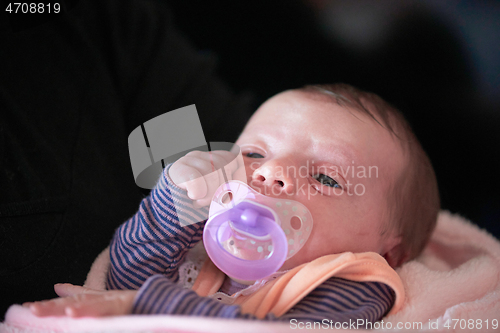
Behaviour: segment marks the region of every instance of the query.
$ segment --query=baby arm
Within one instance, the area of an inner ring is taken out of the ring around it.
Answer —
[[[107,283],[108,289],[138,289],[151,275],[162,274],[174,283],[178,280],[178,269],[188,250],[195,246],[201,239],[204,225],[208,214],[208,207],[213,193],[224,179],[218,170],[224,165],[230,180],[238,168],[233,154],[226,151],[200,152],[196,151],[187,154],[169,167],[165,169],[158,183],[148,197],[144,198],[137,213],[117,229],[110,246],[111,269],[108,274]]]
[[[108,289],[138,289],[150,275],[163,274],[172,281],[176,281],[178,277],[178,266],[189,249],[195,246],[197,242],[201,240],[205,217],[202,209],[195,209],[185,191],[175,185],[168,175],[168,168],[165,168],[159,182],[147,197],[143,199],[137,213],[117,229],[111,243],[110,248],[111,267],[108,276],[107,283]],[[191,219],[192,224],[181,226],[177,212],[175,208],[174,199],[179,207],[184,207],[183,220]]]
[[[344,323],[355,322],[359,319],[363,319],[365,323],[380,320],[391,308],[395,299],[392,289],[383,283],[373,282],[356,282],[333,277],[323,283],[304,298],[286,313],[279,317],[269,314],[262,320],[289,322],[293,319],[297,322],[320,322],[324,321]],[[163,277],[158,275],[150,278],[139,291],[135,298],[131,313],[144,314],[168,314],[204,316],[226,318],[257,319],[254,315],[241,313],[241,307],[234,305],[227,305],[208,297],[200,297],[194,291],[182,288],[172,283]]]
[[[200,297],[193,291],[173,283],[163,275],[156,275],[149,278],[139,291],[129,290],[100,291],[68,284],[59,284],[55,286],[55,291],[61,298],[32,303],[23,304],[38,316],[44,316],[65,315],[75,317],[121,315],[132,313],[141,314],[170,314],[227,318],[258,319],[254,316],[249,314],[242,314],[240,307],[235,305],[227,305],[208,297]],[[326,281],[303,299],[286,313],[279,317],[272,314],[266,315],[262,320],[287,322],[291,325],[307,322],[318,322],[332,326],[339,322],[342,328],[354,328],[351,323],[359,323],[358,320],[363,320],[363,323],[378,321],[387,313],[394,303],[395,297],[391,289],[385,284],[376,282],[355,282],[333,277]]]

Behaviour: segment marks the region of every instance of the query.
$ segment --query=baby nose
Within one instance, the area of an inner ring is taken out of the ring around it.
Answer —
[[[293,183],[293,175],[287,173],[289,168],[283,167],[280,163],[269,161],[257,169],[255,171],[252,176],[252,180],[253,184],[259,187],[263,187],[267,189],[271,189],[273,193],[277,195],[283,192],[290,194],[292,193],[294,184]]]

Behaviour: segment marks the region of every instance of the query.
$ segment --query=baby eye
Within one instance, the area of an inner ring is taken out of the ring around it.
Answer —
[[[341,188],[341,186],[332,178],[326,175],[322,174],[316,174],[318,175],[313,175],[313,179],[314,178],[319,182],[324,185],[335,188]]]
[[[250,158],[264,158],[264,156],[258,153],[248,152],[250,153],[247,153],[244,155]]]

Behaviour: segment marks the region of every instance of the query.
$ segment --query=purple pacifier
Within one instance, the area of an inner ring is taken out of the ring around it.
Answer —
[[[221,185],[214,194],[210,208],[209,217],[204,230],[203,240],[206,251],[214,264],[222,271],[232,278],[251,281],[264,278],[276,272],[288,258],[292,257],[304,244],[310,235],[312,227],[312,216],[306,207],[301,203],[291,200],[267,197],[257,192],[241,181],[230,181]]]

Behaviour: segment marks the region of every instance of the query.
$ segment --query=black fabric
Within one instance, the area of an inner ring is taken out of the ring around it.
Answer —
[[[196,103],[207,141],[235,141],[250,113],[250,104],[247,98],[236,97],[214,76],[212,60],[198,53],[173,29],[170,16],[163,4],[152,1],[110,0],[85,0],[74,4],[63,14],[31,27],[18,22],[15,27],[7,20],[3,20],[0,50],[0,314],[4,313],[10,304],[56,297],[52,285],[61,281],[82,285],[93,260],[109,243],[115,228],[135,212],[144,194],[135,185],[129,160],[127,137],[131,131],[145,121],[171,110]]]

